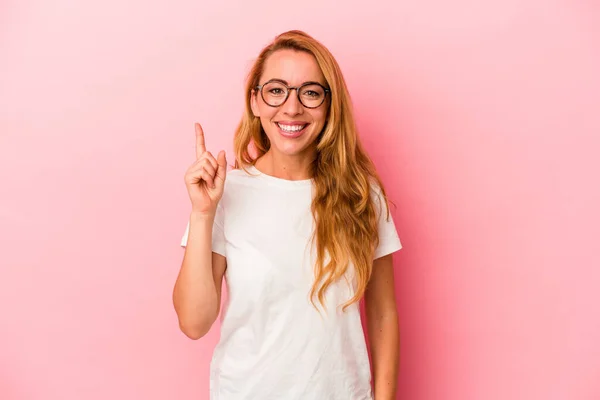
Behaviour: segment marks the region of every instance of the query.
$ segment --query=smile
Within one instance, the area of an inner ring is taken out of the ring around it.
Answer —
[[[277,122],[276,124],[278,127],[281,135],[287,138],[298,138],[306,131],[306,127],[310,124],[306,123],[281,123]]]
[[[291,133],[300,131],[304,129],[308,124],[298,125],[297,124],[291,125],[287,125],[279,123],[277,123],[277,124],[281,130]]]

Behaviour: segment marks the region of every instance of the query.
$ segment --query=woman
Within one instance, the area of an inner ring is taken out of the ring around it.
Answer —
[[[196,340],[208,332],[220,311],[222,279],[225,275],[229,296],[222,313],[220,342],[215,349],[211,364],[211,399],[302,400],[368,400],[395,399],[398,364],[398,327],[391,254],[401,248],[380,179],[359,141],[352,114],[350,99],[340,68],[326,47],[301,31],[284,32],[261,52],[249,75],[246,90],[246,109],[234,139],[235,167],[228,174],[225,154],[222,150],[216,158],[206,150],[203,129],[196,123],[197,161],[186,171],[185,180],[193,209],[181,244],[186,247],[181,269],[174,288],[173,299],[182,332]],[[373,366],[373,386],[358,301],[365,298]]]

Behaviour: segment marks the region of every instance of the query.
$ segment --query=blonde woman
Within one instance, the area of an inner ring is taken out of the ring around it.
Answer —
[[[260,53],[249,75],[246,90],[246,108],[234,138],[235,166],[229,173],[223,150],[215,158],[206,148],[202,127],[196,123],[197,160],[186,170],[185,181],[193,209],[181,243],[186,248],[172,297],[182,332],[196,340],[207,333],[221,311],[221,338],[212,355],[210,382],[210,400],[395,400],[399,350],[399,337],[391,254],[402,247],[389,211],[385,191],[373,165],[359,141],[346,85],[336,60],[322,44],[300,30],[283,33]],[[372,357],[372,373],[360,317],[359,302],[364,296]],[[224,276],[228,291],[228,300],[221,309],[221,289]]]

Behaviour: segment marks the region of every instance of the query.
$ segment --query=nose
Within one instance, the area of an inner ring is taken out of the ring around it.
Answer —
[[[304,113],[303,112],[303,107],[298,98],[297,91],[299,89],[291,88],[287,99],[282,106],[282,111],[286,114],[292,116]],[[296,91],[296,93],[292,93],[292,89]]]

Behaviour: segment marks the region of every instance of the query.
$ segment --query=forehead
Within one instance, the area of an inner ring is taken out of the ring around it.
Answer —
[[[262,82],[272,79],[281,79],[288,82],[289,85],[299,85],[305,82],[312,81],[318,82],[325,85],[325,79],[313,55],[307,52],[284,49],[275,52],[269,56],[265,63],[263,73],[261,77]]]

